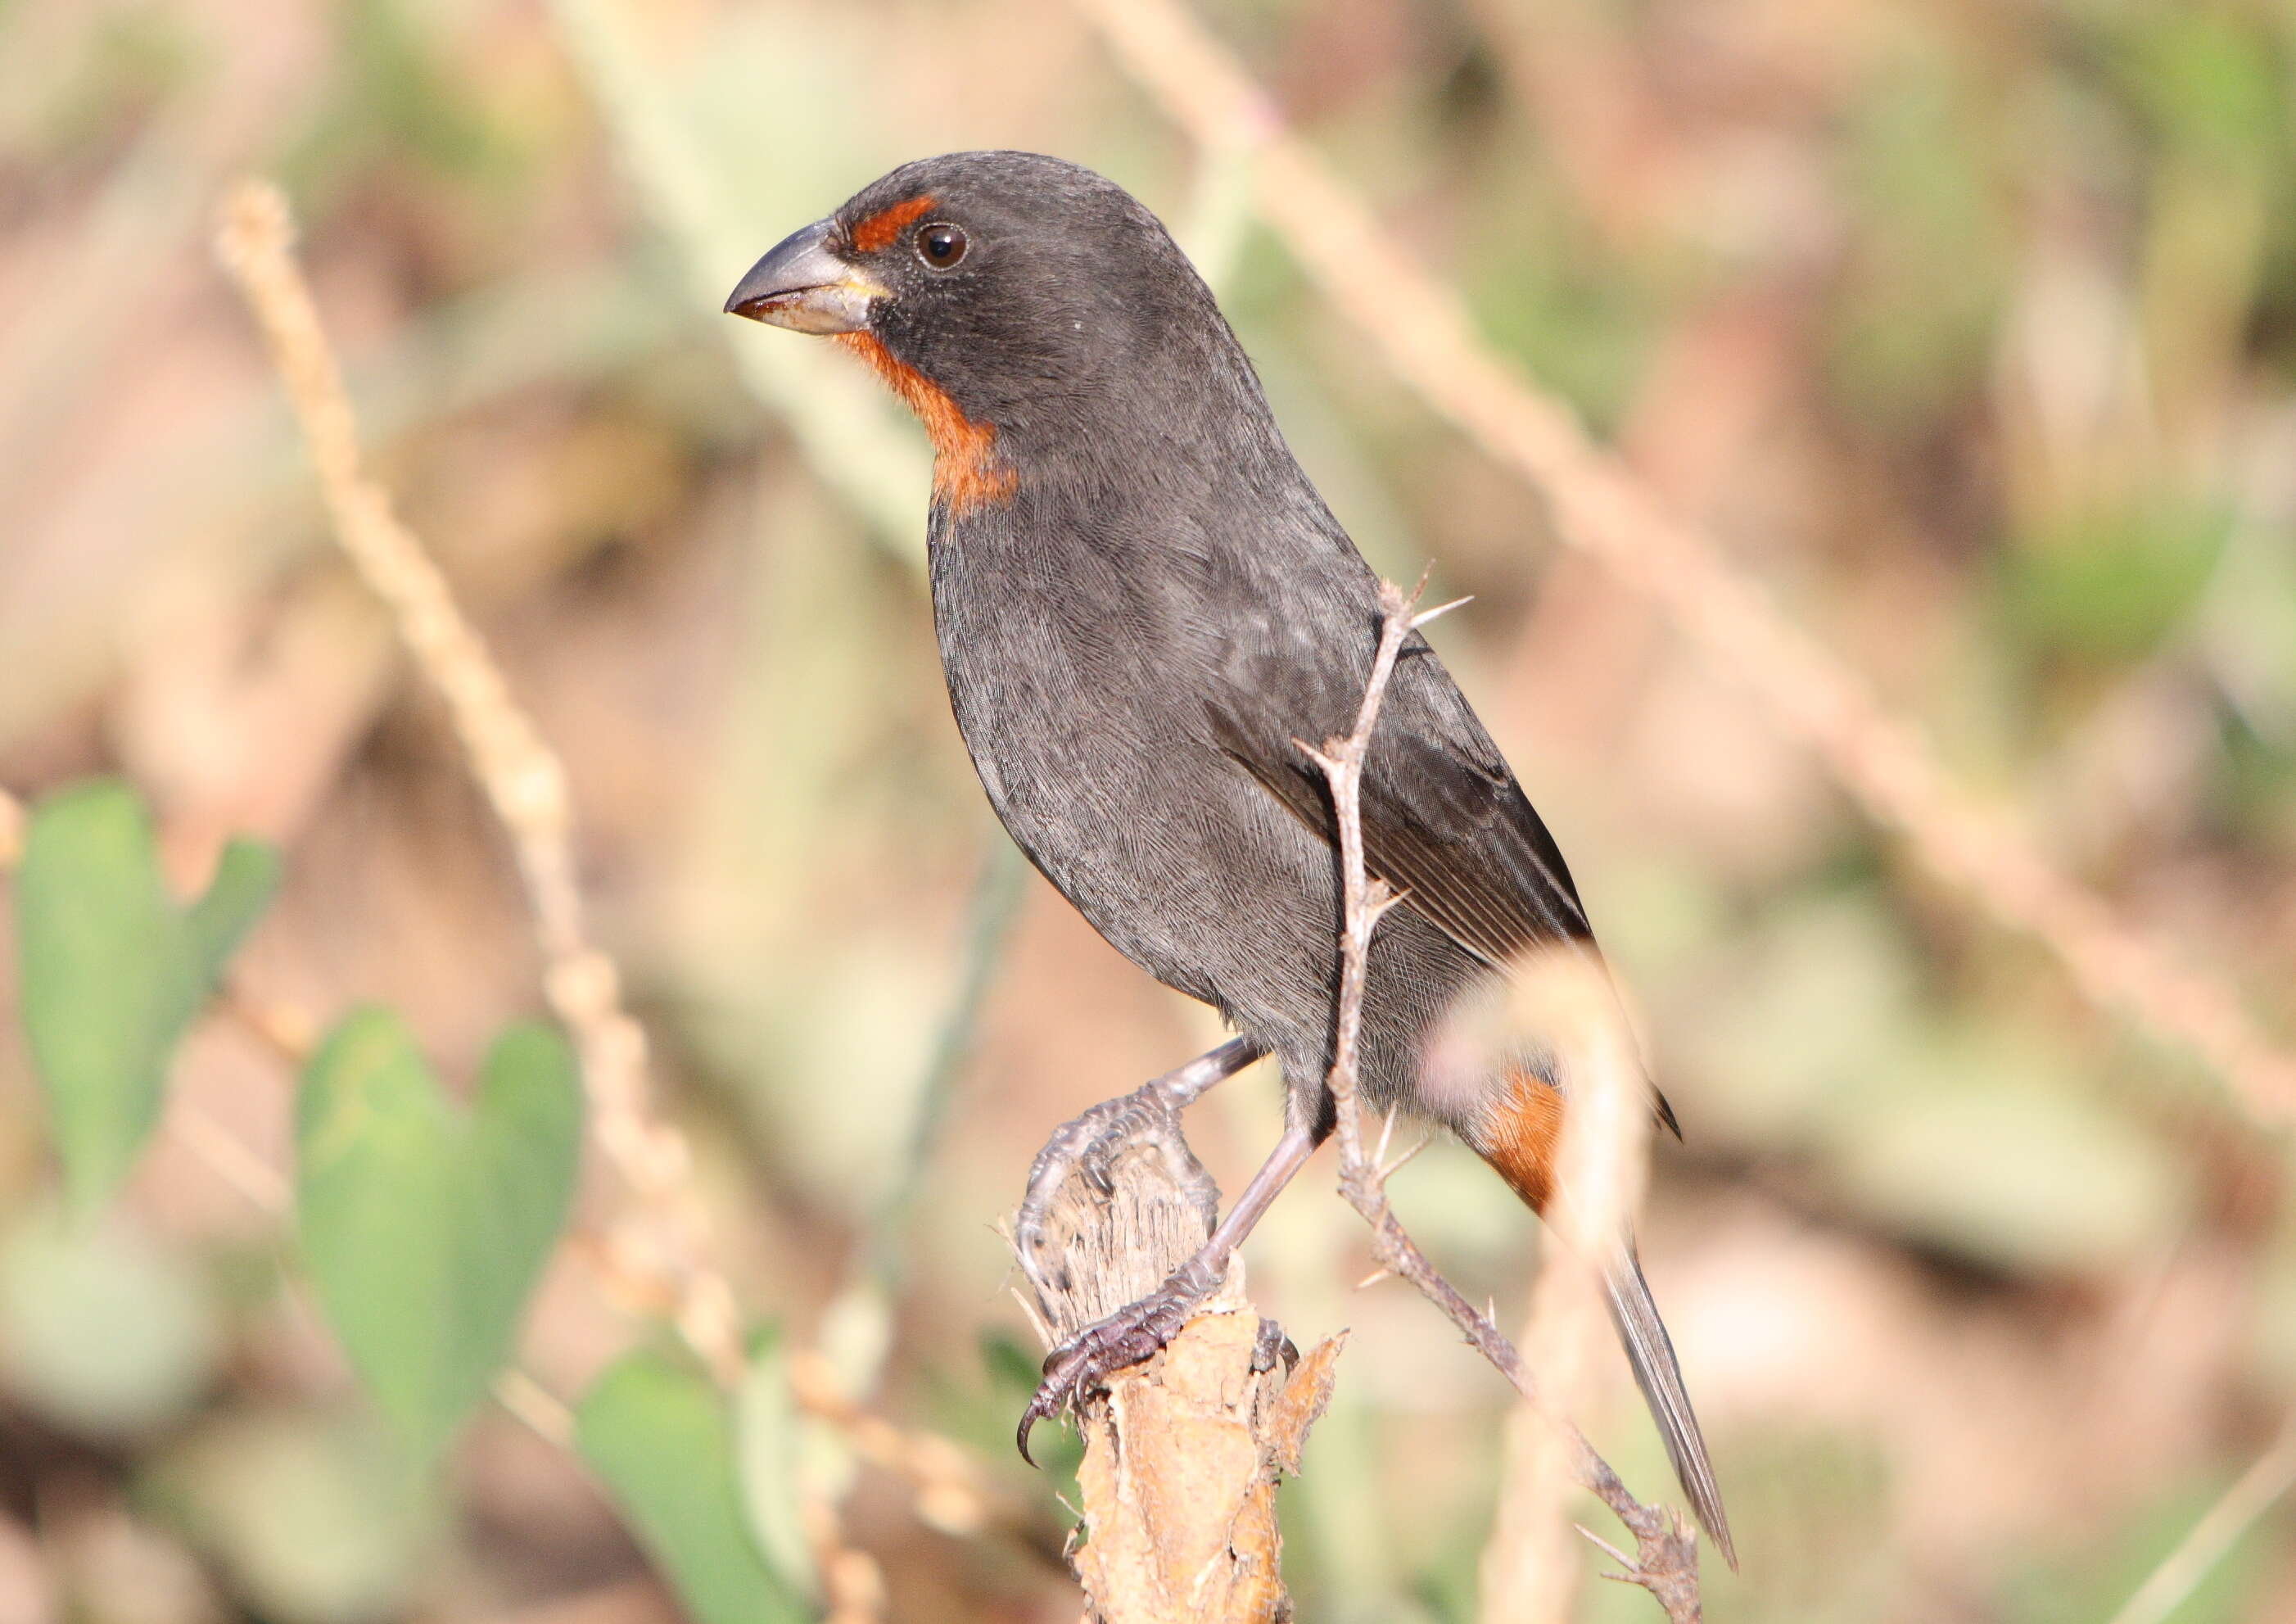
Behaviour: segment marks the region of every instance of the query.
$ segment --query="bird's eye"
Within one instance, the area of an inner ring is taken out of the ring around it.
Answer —
[[[961,228],[947,222],[934,222],[921,227],[914,237],[916,251],[928,266],[936,269],[947,269],[956,265],[966,254],[969,239]]]

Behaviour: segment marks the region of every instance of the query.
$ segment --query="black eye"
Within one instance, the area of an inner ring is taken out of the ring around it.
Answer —
[[[929,267],[938,269],[950,268],[962,260],[967,251],[968,240],[964,231],[954,224],[936,221],[921,227],[914,239],[917,252]]]

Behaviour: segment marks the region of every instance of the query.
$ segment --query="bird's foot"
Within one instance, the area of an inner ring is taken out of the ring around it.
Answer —
[[[1145,1146],[1161,1153],[1173,1185],[1201,1210],[1207,1236],[1218,1218],[1218,1189],[1189,1148],[1181,1131],[1178,1111],[1160,1079],[1124,1095],[1096,1104],[1054,1132],[1032,1163],[1026,1196],[1015,1218],[1013,1237],[1020,1262],[1042,1298],[1068,1292],[1071,1286],[1063,1249],[1054,1246],[1054,1226],[1050,1223],[1055,1202],[1071,1177],[1081,1177],[1092,1193],[1104,1200],[1115,1192],[1113,1170],[1120,1156]]]
[[[1089,1325],[1054,1349],[1045,1360],[1042,1382],[1020,1420],[1016,1440],[1021,1457],[1034,1466],[1028,1445],[1033,1426],[1105,1390],[1109,1377],[1153,1357],[1177,1334],[1194,1308],[1210,1296],[1220,1279],[1199,1257],[1182,1266],[1152,1293]],[[1281,1329],[1263,1321],[1262,1340],[1274,1329],[1277,1349],[1283,1344]],[[1267,1367],[1272,1367],[1277,1351],[1271,1347]]]

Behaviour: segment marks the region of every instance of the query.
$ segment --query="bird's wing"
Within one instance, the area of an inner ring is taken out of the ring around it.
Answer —
[[[1564,859],[1498,751],[1431,648],[1414,633],[1398,660],[1361,781],[1365,866],[1405,894],[1406,903],[1471,952],[1496,967],[1540,944],[1587,940],[1591,933]],[[1295,642],[1278,671],[1267,664],[1225,689],[1213,704],[1213,724],[1221,748],[1300,820],[1326,840],[1334,838],[1332,809],[1322,773],[1299,747],[1350,729],[1368,672],[1369,651],[1357,662],[1339,654],[1302,662]]]
[[[1560,849],[1440,660],[1415,632],[1401,651],[1365,759],[1360,791],[1365,869],[1400,891],[1406,905],[1494,969],[1504,969],[1533,947],[1568,942],[1592,946],[1591,928]],[[1351,731],[1368,675],[1369,653],[1352,672],[1341,657],[1300,659],[1297,643],[1239,681],[1228,683],[1212,706],[1211,720],[1221,748],[1308,829],[1335,842],[1334,815],[1324,775],[1300,748]],[[1652,1086],[1652,1105],[1658,1122],[1678,1139],[1682,1130],[1669,1101]]]

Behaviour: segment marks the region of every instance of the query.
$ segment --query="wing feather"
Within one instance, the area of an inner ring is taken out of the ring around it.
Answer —
[[[1543,943],[1587,940],[1591,934],[1573,881],[1555,843],[1447,671],[1415,635],[1397,667],[1365,768],[1362,807],[1366,868],[1406,894],[1406,903],[1478,957],[1497,966]],[[1321,774],[1294,743],[1300,717],[1352,716],[1362,678],[1316,683],[1324,693],[1301,697],[1296,668],[1287,685],[1234,689],[1223,695],[1212,718],[1221,747],[1293,815],[1327,841],[1332,838],[1332,810]],[[1308,702],[1286,707],[1291,725],[1275,713],[1274,699],[1286,692]]]

